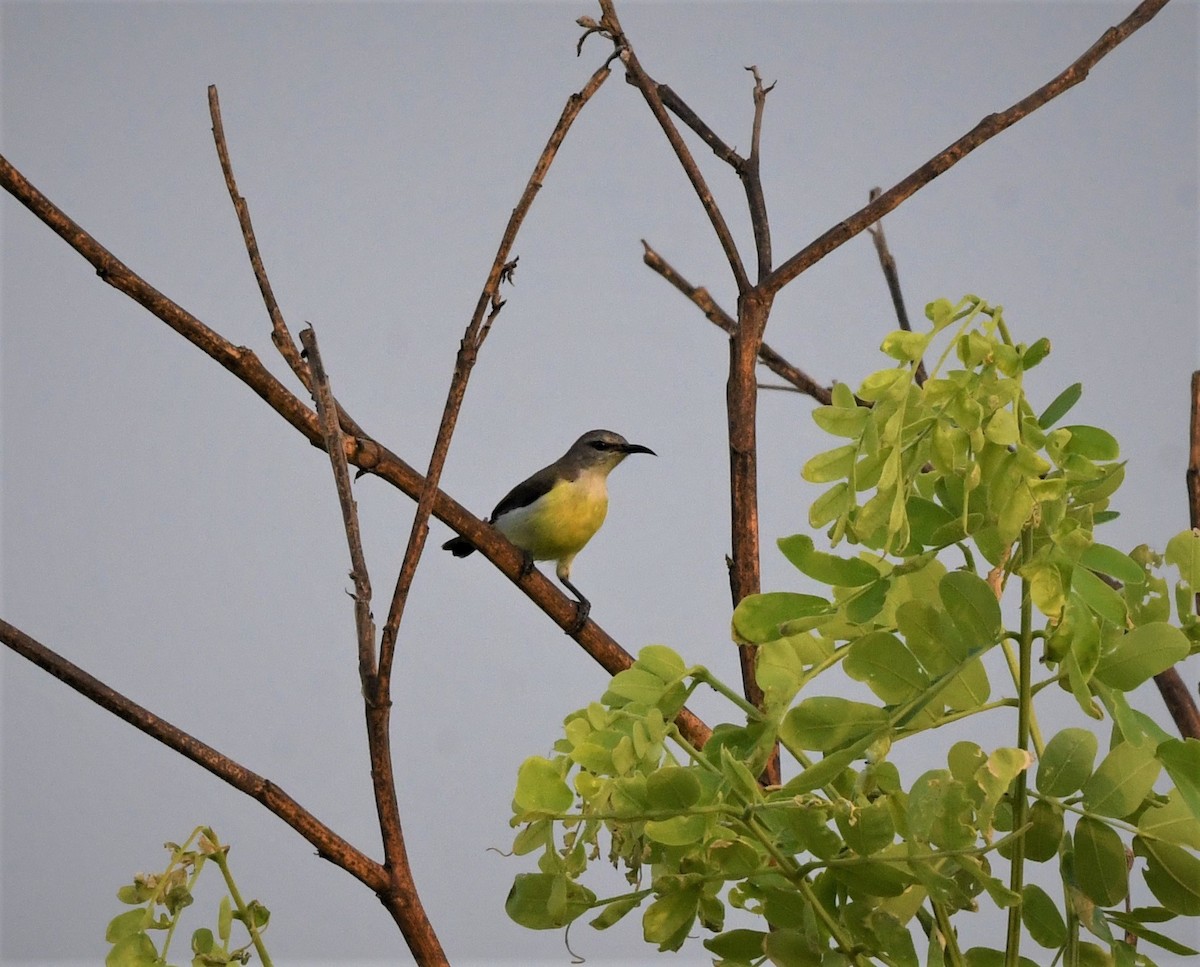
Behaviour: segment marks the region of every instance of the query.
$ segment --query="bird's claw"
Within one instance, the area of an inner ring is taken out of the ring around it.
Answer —
[[[577,635],[583,628],[589,620],[591,606],[589,601],[585,600],[580,600],[576,602],[576,616],[573,622],[569,626],[564,629],[567,634],[571,636]]]
[[[519,573],[519,578],[524,578],[533,572],[535,565],[533,557],[528,551],[522,551],[522,561]]]

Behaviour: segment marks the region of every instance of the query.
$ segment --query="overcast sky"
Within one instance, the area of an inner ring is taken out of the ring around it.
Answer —
[[[367,430],[416,466],[426,465],[459,342],[508,216],[564,103],[610,52],[595,38],[576,59],[577,16],[598,10],[576,4],[0,4],[2,153],[74,219],[147,280],[283,376],[213,149],[205,88],[218,85],[232,157],[277,297],[294,331],[312,321],[337,395]],[[238,382],[96,276],[87,264],[6,195],[0,297],[2,617],[167,719],[272,780],[368,854],[380,855],[368,774],[344,539],[327,461]],[[732,312],[735,288],[699,205],[639,95],[615,73],[573,128],[517,242],[517,279],[474,374],[442,485],[478,513],[593,426],[614,429],[660,454],[628,461],[612,478],[609,522],[572,571],[600,624],[631,650],[660,641],[736,681],[729,623],[725,337],[641,263],[641,238]],[[1074,416],[1117,433],[1130,469],[1106,543],[1158,545],[1186,526],[1188,375],[1197,365],[1197,3],[1177,0],[1073,90],[979,150],[903,205],[885,223],[912,315],[932,299],[974,293],[1003,306],[1017,340],[1049,336],[1055,352],[1028,380],[1043,404],[1076,379],[1086,390]],[[861,206],[872,186],[888,187],[979,121],[1045,83],[1134,7],[1127,3],[619,4],[624,25],[648,72],[683,96],[730,144],[749,146],[752,63],[772,83],[763,136],[763,177],[779,261]],[[267,943],[277,963],[407,960],[395,925],[369,893],[261,807],[4,650],[1,659],[0,959],[5,963],[100,962],[118,885],[166,862],[161,844],[209,823],[230,843],[239,885],[274,911]],[[394,745],[405,831],[421,894],[453,963],[568,963],[561,934],[522,931],[502,911],[511,878],[530,865],[487,850],[511,844],[507,820],[517,764],[550,748],[564,715],[604,692],[604,673],[480,556],[458,561],[436,549],[450,533],[435,523],[402,631],[394,685]],[[875,349],[895,320],[871,243],[864,234],[806,273],[777,302],[766,340],[819,380],[851,382],[888,363]],[[809,590],[772,543],[808,526],[801,464],[824,446],[803,396],[764,392],[759,404],[764,588]],[[381,616],[408,536],[412,502],[378,480],[364,477],[355,488]],[[592,963],[650,961],[636,914],[604,935],[580,925],[571,944]],[[751,248],[737,179],[700,146],[695,149],[741,245]],[[1011,728],[998,718],[963,732],[985,742]],[[1080,722],[1064,704],[1043,710],[1048,728]],[[663,963],[707,963],[698,940]],[[715,699],[693,706],[711,722],[729,714]],[[1156,691],[1143,688],[1140,705],[1165,721]],[[906,782],[937,762],[906,765]]]

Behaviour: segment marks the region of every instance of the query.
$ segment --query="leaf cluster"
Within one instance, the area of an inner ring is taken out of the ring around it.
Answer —
[[[183,845],[164,843],[172,855],[167,868],[160,874],[137,873],[132,883],[121,887],[117,892],[118,899],[133,908],[115,916],[106,927],[106,939],[112,946],[105,960],[106,967],[167,967],[169,949],[183,911],[194,902],[193,893],[196,881],[208,860],[215,861],[224,876],[231,895],[222,896],[218,907],[216,931],[206,927],[197,928],[191,935],[191,967],[217,967],[221,965],[250,963],[253,947],[267,967],[271,964],[260,938],[270,919],[270,911],[256,900],[243,903],[231,876],[227,862],[228,844],[223,845],[209,827],[198,827]],[[230,947],[234,920],[242,923],[248,935],[247,942],[238,947]],[[156,945],[150,931],[163,932],[161,952]]]
[[[779,540],[780,550],[806,579],[828,587],[823,595],[787,590],[746,597],[731,616],[734,642],[754,646],[763,706],[756,709],[709,672],[659,644],[643,649],[633,667],[615,676],[601,700],[568,716],[550,757],[530,757],[519,770],[513,808],[516,854],[537,856],[537,871],[517,875],[506,905],[512,919],[532,929],[560,928],[585,915],[601,930],[641,907],[644,938],[662,950],[677,950],[698,927],[717,964],[1030,964],[1018,951],[1023,934],[1066,964],[1153,964],[1138,942],[1185,954],[1196,952],[1160,931],[1159,923],[1200,914],[1200,742],[1174,740],[1129,704],[1126,693],[1197,649],[1194,599],[1200,584],[1200,535],[1188,531],[1172,539],[1161,557],[1143,546],[1128,554],[1094,540],[1095,528],[1116,516],[1109,504],[1125,473],[1116,441],[1101,428],[1061,422],[1082,394],[1076,383],[1038,413],[1027,399],[1024,375],[1047,355],[1050,343],[1013,344],[1000,309],[968,297],[927,306],[928,332],[892,332],[881,347],[897,364],[865,378],[856,393],[841,385],[813,419],[842,442],[806,462],[805,479],[831,485],[812,505],[808,521],[828,533],[830,551],[802,533]],[[688,745],[671,722],[692,691],[703,684],[726,696],[739,710],[734,722],[717,725],[703,750]],[[1068,691],[1087,720],[1109,717],[1111,738],[1102,754],[1094,730],[1072,724],[1044,738],[1034,700],[1047,689]],[[960,950],[954,917],[986,903],[1011,912],[1006,943]],[[1011,744],[956,742],[937,754],[936,728],[984,714],[992,735],[1011,727]],[[601,899],[581,881],[590,864],[602,858],[625,872],[629,890]],[[907,779],[889,757],[895,743],[919,737],[937,766]],[[758,779],[777,742],[796,768],[781,786],[766,788]],[[871,701],[815,692],[812,680],[841,671]],[[1062,902],[1023,877],[1027,864],[1062,879]],[[1157,906],[1130,908],[1130,870],[1138,867]],[[1019,585],[1019,629],[1006,629],[1001,603],[1010,584]],[[1001,651],[1012,682],[993,683],[986,654]],[[918,363],[941,349],[926,381],[917,380]],[[757,927],[725,927],[729,909]],[[853,557],[832,552],[840,542],[858,547]],[[1177,572],[1173,594],[1162,566]],[[1042,644],[1035,683],[1034,642]]]

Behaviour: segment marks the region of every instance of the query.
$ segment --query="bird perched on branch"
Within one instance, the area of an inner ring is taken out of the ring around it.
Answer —
[[[552,560],[556,562],[556,576],[577,598],[577,618],[569,633],[576,633],[588,619],[591,602],[569,581],[572,561],[604,523],[608,506],[607,481],[608,474],[629,455],[635,453],[656,454],[648,447],[630,443],[622,435],[606,430],[592,430],[582,435],[563,456],[513,488],[492,511],[489,522],[527,555],[527,567],[531,568],[533,561]],[[467,556],[477,549],[465,538],[459,535],[442,545],[457,557]]]

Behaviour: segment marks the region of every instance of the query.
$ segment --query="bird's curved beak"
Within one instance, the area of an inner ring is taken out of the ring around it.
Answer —
[[[627,443],[621,447],[621,451],[627,455],[635,453],[643,453],[657,456],[656,452],[645,446],[631,443]]]

